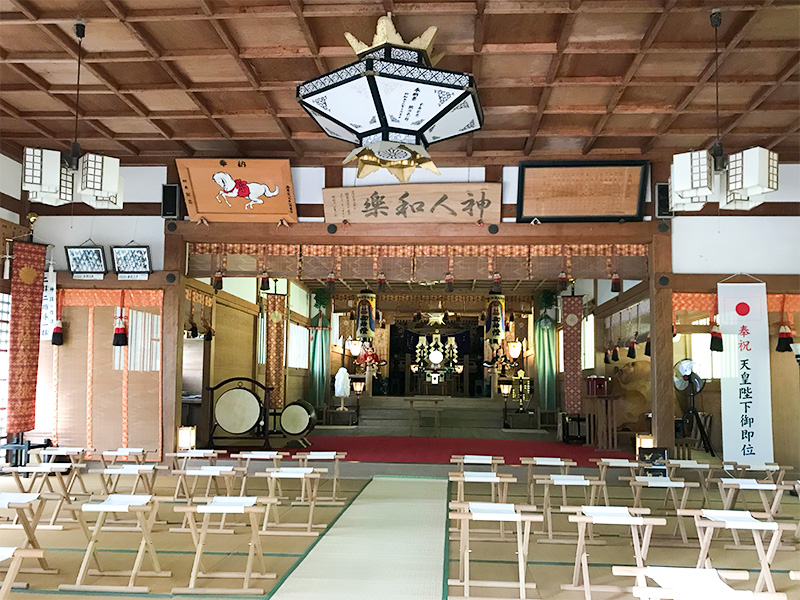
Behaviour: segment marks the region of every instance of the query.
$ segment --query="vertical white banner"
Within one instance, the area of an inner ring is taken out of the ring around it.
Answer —
[[[42,306],[40,332],[40,340],[51,340],[53,328],[55,323],[57,310],[56,303],[56,273],[51,262],[48,270],[44,275],[44,284]]]
[[[724,459],[745,464],[760,464],[773,461],[773,450],[768,319],[766,296],[766,285],[762,283],[719,283],[718,290],[719,325],[723,338],[721,386],[722,437]]]

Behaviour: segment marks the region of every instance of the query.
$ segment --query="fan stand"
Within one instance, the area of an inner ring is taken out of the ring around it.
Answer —
[[[702,444],[706,452],[708,452],[712,457],[716,456],[711,444],[710,439],[697,409],[695,405],[695,398],[696,394],[693,383],[689,380],[689,388],[691,391],[689,395],[689,405],[683,416],[684,423],[691,421],[693,419],[700,434]],[[691,419],[687,420],[687,416],[691,415]]]

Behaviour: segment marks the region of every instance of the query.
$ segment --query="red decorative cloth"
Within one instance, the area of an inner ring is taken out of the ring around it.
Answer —
[[[40,325],[43,291],[43,278],[45,266],[46,246],[37,244],[15,242],[13,248],[13,263],[11,289],[10,331],[9,344],[9,364],[7,432],[23,432],[32,430],[35,425],[35,406],[40,336]]]
[[[236,190],[238,197],[248,197],[250,193],[249,186],[247,182],[241,179],[235,179],[234,182],[234,187],[229,190],[225,190],[226,194]]]
[[[564,379],[565,411],[570,414],[580,414],[582,410],[582,401],[581,397],[582,387],[581,354],[581,326],[583,315],[583,300],[581,296],[562,296],[562,312]],[[575,319],[568,319],[569,315],[574,315]]]

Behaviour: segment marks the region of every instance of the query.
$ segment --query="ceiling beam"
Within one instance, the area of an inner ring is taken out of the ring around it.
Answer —
[[[576,11],[581,7],[581,0],[570,0],[570,12],[563,17],[557,42],[557,52],[552,58],[545,79],[546,87],[542,90],[534,117],[527,138],[523,147],[524,155],[530,154],[548,102],[552,91],[552,84],[555,80],[562,63],[564,52],[570,38],[576,18]]]
[[[218,36],[225,45],[230,55],[247,79],[253,90],[257,92],[265,110],[277,125],[283,136],[297,154],[302,157],[303,150],[293,138],[292,131],[278,115],[277,109],[266,92],[261,89],[261,83],[255,70],[249,62],[241,57],[239,48],[226,25],[216,21],[211,22]],[[213,14],[213,10],[206,0],[201,0],[202,9],[209,15]]]
[[[58,140],[56,136],[49,130],[40,124],[35,120],[22,118],[18,110],[0,98],[0,110],[9,116],[20,120],[24,122],[29,126],[33,128],[48,140],[52,140],[57,146],[66,151],[70,150],[71,144]]]
[[[320,55],[320,48],[306,18],[303,13],[303,4],[302,0],[290,0],[291,7],[295,14],[296,18],[307,44],[308,49],[311,53],[320,75],[324,74],[329,71],[324,59]]]
[[[645,52],[654,42],[656,37],[669,17],[671,11],[678,0],[666,0],[663,11],[652,20],[641,42],[639,51],[634,57],[624,76],[622,81],[609,100],[606,106],[606,113],[598,119],[593,129],[592,134],[585,142],[582,149],[582,154],[588,154],[592,149],[601,132],[608,122],[634,76],[646,56]]]
[[[742,16],[738,24],[732,28],[733,36],[719,53],[718,60],[712,57],[703,70],[696,83],[683,97],[676,105],[677,110],[681,110],[689,104],[700,92],[704,86],[730,55],[732,51],[742,40],[747,31],[757,20],[758,10],[753,10],[752,12],[746,13]],[[664,134],[679,116],[677,112],[664,120],[658,130],[658,134],[652,137],[643,144],[642,152],[646,153],[652,148],[659,136]],[[757,8],[767,7],[775,0],[764,0],[763,4]]]

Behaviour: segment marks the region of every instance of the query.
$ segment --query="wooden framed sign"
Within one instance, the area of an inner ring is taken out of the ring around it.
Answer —
[[[502,187],[500,183],[480,183],[404,184],[323,189],[324,213],[326,222],[339,223],[346,221],[352,223],[472,223],[479,221],[487,223],[500,223],[501,213]]]
[[[530,222],[534,219],[544,222],[571,221],[642,221],[649,174],[649,162],[642,160],[619,160],[615,161],[534,161],[520,162],[517,205],[517,222]]]
[[[289,160],[277,159],[175,159],[178,170],[189,218],[194,221],[203,218],[210,222],[278,222],[281,218],[288,222],[297,222],[297,213]]]

